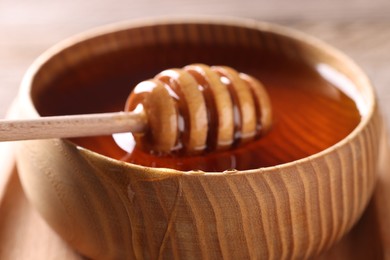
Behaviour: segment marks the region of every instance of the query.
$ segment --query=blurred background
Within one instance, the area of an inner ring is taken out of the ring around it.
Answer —
[[[288,26],[313,35],[342,50],[354,59],[367,73],[376,87],[379,99],[389,122],[390,116],[390,0],[331,0],[323,1],[301,0],[228,0],[224,1],[214,0],[107,0],[69,0],[65,1],[41,0],[0,0],[0,117],[4,117],[8,108],[16,95],[19,85],[24,73],[35,58],[52,45],[73,35],[98,26],[125,20],[148,17],[182,15],[218,15],[243,17],[272,22]]]

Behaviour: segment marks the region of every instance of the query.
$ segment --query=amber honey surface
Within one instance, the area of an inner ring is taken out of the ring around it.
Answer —
[[[162,46],[138,50],[134,49],[122,53],[106,55],[87,61],[76,68],[70,69],[52,83],[54,87],[42,93],[39,99],[38,111],[44,115],[91,113],[123,110],[127,96],[138,82],[151,78],[159,72],[167,68],[178,67],[193,63],[203,63],[211,65],[226,65],[253,76],[260,80],[268,91],[272,103],[273,113],[273,125],[271,131],[261,139],[221,152],[212,152],[196,156],[177,155],[163,156],[155,156],[136,149],[130,154],[118,147],[111,136],[104,136],[72,139],[76,144],[113,158],[147,166],[172,168],[182,170],[221,171],[231,169],[243,170],[275,165],[293,161],[319,152],[338,142],[349,134],[361,120],[361,113],[358,109],[354,100],[341,91],[343,86],[334,86],[332,78],[325,78],[319,68],[324,67],[331,71],[333,70],[325,64],[308,64],[297,56],[287,58],[278,54],[266,54],[259,50],[232,47],[206,46],[179,46]]]

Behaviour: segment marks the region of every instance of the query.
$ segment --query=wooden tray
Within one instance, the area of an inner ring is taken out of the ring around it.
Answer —
[[[14,155],[15,143],[0,143],[0,259],[62,259],[75,260],[84,258],[75,252],[63,242],[59,236],[49,227],[35,210],[31,207],[24,194],[19,181]],[[352,230],[337,244],[328,251],[315,259],[390,259],[390,155],[386,138],[384,137],[379,169],[377,186],[374,195],[362,217]],[[12,108],[10,115],[15,114]]]

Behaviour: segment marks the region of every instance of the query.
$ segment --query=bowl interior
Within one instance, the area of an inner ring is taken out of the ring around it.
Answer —
[[[266,159],[260,164],[243,167],[230,161],[225,166],[226,156],[214,158],[221,166],[212,169],[199,167],[200,170],[217,171],[224,169],[242,169],[272,166],[300,159],[319,152],[335,144],[351,133],[370,111],[372,104],[372,96],[363,79],[357,76],[360,72],[341,55],[333,50],[307,37],[276,27],[242,24],[192,22],[147,24],[140,26],[134,25],[114,30],[109,29],[74,39],[51,50],[36,73],[31,84],[31,92],[32,100],[39,114],[43,116],[121,111],[130,92],[138,82],[151,78],[159,72],[168,68],[177,68],[194,63],[202,63],[212,65],[226,65],[255,76],[263,82],[269,93],[274,107],[274,129],[269,136],[282,136],[282,140],[276,142],[265,139],[260,144],[262,151],[255,155]],[[118,159],[126,157],[124,151],[113,145],[112,137],[101,137],[92,141],[81,139],[72,139],[75,143],[102,154]],[[338,121],[348,122],[344,128],[328,134],[338,122],[332,114],[322,119],[323,112],[319,110],[311,114],[306,111],[316,111],[316,107],[321,107],[322,96],[328,98],[332,106],[337,106],[338,100],[343,100],[347,116]],[[306,148],[296,149],[303,146],[301,142],[290,142],[311,134],[310,126],[314,122],[320,122],[324,126],[323,133],[325,137],[315,143],[306,140]],[[302,89],[301,96],[291,96],[291,89]],[[312,107],[300,107],[304,102],[313,102]],[[295,126],[305,121],[310,122],[300,128]],[[280,134],[287,128],[295,130],[288,133]],[[238,151],[238,157],[247,157]],[[329,90],[330,85],[336,88]],[[307,118],[301,116],[307,114]]]

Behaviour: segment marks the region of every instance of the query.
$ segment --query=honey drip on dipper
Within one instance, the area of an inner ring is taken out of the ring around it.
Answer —
[[[148,127],[141,133],[134,133],[134,138],[141,149],[157,155],[161,155],[173,153],[198,154],[209,151],[224,150],[260,137],[269,131],[272,121],[272,114],[270,101],[264,86],[255,78],[225,66],[209,66],[202,64],[193,64],[180,69],[172,69],[164,70],[153,78],[139,83],[128,98],[125,107],[125,111],[136,111],[146,117]]]
[[[125,107],[126,112],[92,114],[63,116],[43,117],[32,120],[4,121],[0,122],[0,141],[31,139],[39,139],[94,136],[116,133],[132,133],[138,145],[142,150],[154,155],[177,154],[191,155],[209,151],[220,151],[248,141],[265,134],[269,130],[271,123],[271,111],[269,98],[261,83],[252,77],[238,72],[231,68],[222,66],[214,66],[210,67],[202,64],[193,64],[180,69],[170,69],[162,71],[152,79],[139,83],[127,99]],[[119,147],[123,148],[121,140],[113,136]],[[124,142],[131,143],[131,139]]]

